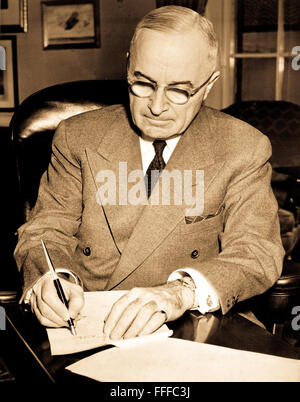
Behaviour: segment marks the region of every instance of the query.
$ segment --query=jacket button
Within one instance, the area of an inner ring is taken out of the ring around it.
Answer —
[[[87,247],[83,249],[83,253],[85,256],[89,256],[91,253],[91,251],[89,247]]]
[[[199,252],[196,248],[195,250],[193,250],[191,254],[191,258],[195,259],[199,256]]]

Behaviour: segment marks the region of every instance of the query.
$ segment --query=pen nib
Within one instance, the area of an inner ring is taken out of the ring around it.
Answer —
[[[72,334],[72,335],[76,336],[77,334],[75,329],[74,326],[72,326],[70,327]]]

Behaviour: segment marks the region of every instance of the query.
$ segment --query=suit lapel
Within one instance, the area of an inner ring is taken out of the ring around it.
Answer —
[[[113,123],[109,128],[96,151],[86,148],[87,159],[94,178],[95,186],[97,194],[97,200],[103,209],[114,241],[120,253],[122,253],[125,242],[128,236],[128,232],[131,233],[138,219],[144,208],[144,205],[132,205],[126,201],[126,189],[120,190],[119,181],[119,175],[123,173],[125,177],[123,183],[127,181],[127,176],[126,172],[131,172],[135,170],[142,172],[142,162],[138,136],[135,131],[131,128],[127,118],[120,113],[118,120]],[[111,194],[115,196],[116,203],[111,205],[103,203],[103,198],[100,190],[104,183],[103,176],[109,177],[115,181]]]
[[[186,205],[151,205],[151,197],[148,204],[143,210],[122,253],[119,263],[107,284],[106,289],[111,289],[116,286],[143,263],[148,256],[154,251],[175,228],[178,223],[184,219],[185,213]],[[210,128],[205,108],[201,112],[182,137],[179,142],[166,166],[165,170],[171,171],[176,168],[181,171],[188,170],[193,170],[193,178],[196,177],[195,170],[204,170],[204,193],[206,194],[208,188],[215,177],[225,162],[216,160],[214,153],[216,137]],[[193,185],[200,185],[194,182]]]

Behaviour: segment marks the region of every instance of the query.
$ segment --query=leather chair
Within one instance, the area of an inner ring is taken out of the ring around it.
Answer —
[[[16,159],[19,190],[21,224],[28,219],[30,211],[36,202],[41,175],[46,169],[50,160],[51,144],[55,130],[60,122],[67,118],[80,113],[118,103],[124,104],[128,103],[128,87],[126,81],[118,80],[88,80],[63,83],[45,88],[33,94],[24,100],[15,112],[11,121],[10,127]]]
[[[286,252],[282,274],[274,286],[262,295],[253,299],[256,314],[264,323],[270,331],[283,335],[284,323],[290,324],[293,317],[291,313],[293,307],[300,304],[300,244],[299,240],[300,234],[300,162],[300,106],[286,101],[246,101],[231,105],[223,111],[252,125],[268,136],[272,145],[272,156],[270,160],[273,169],[272,180],[271,184],[279,205],[279,216],[282,242]]]

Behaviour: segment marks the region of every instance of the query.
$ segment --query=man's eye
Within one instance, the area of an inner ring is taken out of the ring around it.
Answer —
[[[131,90],[136,96],[141,97],[147,97],[151,96],[151,95],[155,89],[155,87],[150,83],[143,81],[135,81],[131,86]]]
[[[170,91],[174,93],[175,95],[176,93],[179,94],[188,95],[189,93],[186,89],[174,87],[170,87],[172,88],[168,88],[168,91]]]
[[[189,93],[185,90],[178,88],[168,88],[167,92],[167,96],[173,103],[182,104],[186,103],[189,97]]]
[[[148,82],[141,81],[137,81],[136,83],[135,81],[135,85],[147,88],[154,88],[153,84],[152,84]]]

